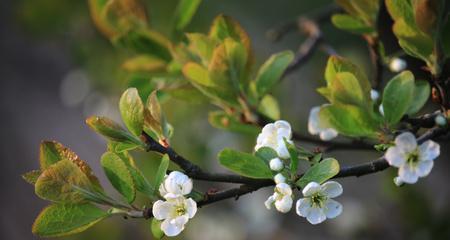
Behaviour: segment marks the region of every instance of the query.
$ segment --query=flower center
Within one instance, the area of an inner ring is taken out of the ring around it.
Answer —
[[[180,205],[175,208],[175,212],[177,216],[181,216],[185,214],[186,212],[186,210],[184,206]]]
[[[416,165],[419,161],[419,154],[417,150],[416,150],[412,152],[407,156],[407,163],[411,165]]]
[[[319,194],[314,194],[316,195],[311,196],[311,201],[312,207],[316,207],[321,208],[323,207],[323,204],[326,199],[326,197]]]

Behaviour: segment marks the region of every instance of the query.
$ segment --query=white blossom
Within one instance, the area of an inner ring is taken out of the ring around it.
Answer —
[[[395,146],[391,147],[386,151],[385,156],[388,163],[392,166],[399,168],[398,173],[398,178],[396,182],[402,182],[412,184],[416,183],[419,177],[424,177],[428,175],[432,169],[434,162],[433,160],[440,155],[440,145],[430,139],[418,146],[416,138],[411,132],[406,132],[397,136],[395,140]]]
[[[269,147],[275,150],[280,158],[289,158],[289,153],[285,143],[283,139],[286,139],[288,143],[292,143],[291,137],[292,137],[291,125],[287,121],[279,120],[273,123],[270,123],[264,126],[261,133],[257,136],[257,143],[255,147],[255,151],[262,147]]]
[[[440,114],[436,116],[434,120],[435,120],[435,122],[438,126],[442,126],[442,127],[447,125],[447,119],[443,116]]]
[[[274,180],[276,184],[281,183],[282,183],[286,182],[286,178],[283,174],[279,173],[274,176]]]
[[[308,122],[308,130],[310,134],[315,135],[319,135],[320,139],[324,141],[328,141],[336,137],[337,137],[338,133],[335,129],[324,126],[323,125],[320,121],[319,113],[320,111],[320,106],[315,106],[317,107],[313,107],[310,111]]]
[[[168,175],[166,176],[163,182],[159,187],[160,195],[166,198],[167,195],[173,196],[180,195],[185,195],[189,194],[192,190],[193,186],[192,180],[187,176],[185,174],[178,171],[173,171]]]
[[[338,202],[332,199],[342,194],[343,190],[341,185],[334,181],[330,181],[321,185],[315,182],[310,182],[302,191],[304,198],[299,199],[296,204],[296,213],[300,216],[305,217],[312,224],[318,224],[324,221],[328,218],[330,219],[336,217],[342,213],[342,205]]]
[[[190,198],[187,199],[183,196],[179,195],[174,197],[168,197],[165,201],[159,200],[154,203],[152,208],[153,216],[158,220],[162,220],[161,229],[166,235],[170,237],[178,235],[182,231],[184,230],[185,226],[189,219],[193,218],[196,213],[197,209],[197,205],[195,201]]]
[[[389,65],[389,69],[393,72],[399,72],[404,70],[407,66],[407,64],[403,59],[399,58],[394,58],[390,61]]]
[[[269,163],[270,167],[271,170],[276,171],[281,171],[284,167],[284,165],[281,159],[277,158],[272,158],[274,159],[271,159]]]
[[[267,209],[271,209],[272,205],[275,205],[275,207],[279,212],[286,213],[292,208],[293,201],[292,196],[292,190],[290,186],[286,183],[278,183],[275,188],[274,191],[273,195],[270,196],[264,203]]]
[[[373,101],[377,101],[379,99],[380,95],[378,91],[374,89],[371,89],[370,94],[371,100]]]

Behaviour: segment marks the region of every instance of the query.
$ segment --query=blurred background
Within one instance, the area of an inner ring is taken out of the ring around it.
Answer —
[[[107,148],[103,139],[88,129],[83,120],[91,115],[103,115],[120,121],[117,104],[121,93],[129,84],[127,78],[119,67],[125,56],[94,28],[86,1],[37,0],[1,0],[0,5],[0,77],[1,135],[0,154],[2,194],[0,200],[0,239],[37,239],[31,232],[31,225],[42,208],[49,204],[35,196],[33,187],[22,180],[20,174],[38,168],[39,142],[45,139],[59,141],[73,150],[91,165],[94,171],[108,191],[118,196],[109,184],[99,164],[99,158]],[[269,188],[241,197],[237,202],[230,200],[203,207],[177,239],[311,239],[450,239],[450,222],[449,153],[448,144],[440,146],[442,151],[431,174],[414,185],[397,188],[392,181],[395,171],[391,170],[359,178],[347,178],[338,180],[344,187],[344,194],[337,199],[344,205],[343,215],[316,226],[311,225],[293,212],[283,214],[266,210],[263,203],[274,189]],[[203,1],[187,32],[207,32],[212,19],[218,14],[223,13],[237,19],[250,35],[258,65],[273,53],[287,49],[296,50],[305,37],[295,32],[274,44],[265,37],[267,30],[304,14],[309,14],[333,2],[325,0],[308,1],[282,0],[213,1]],[[256,137],[225,132],[212,128],[207,121],[207,112],[215,107],[207,104],[190,104],[175,100],[164,102],[163,108],[174,128],[173,146],[180,154],[213,171],[226,171],[218,166],[215,154],[225,147],[231,147],[245,151],[252,151]],[[309,62],[282,82],[274,92],[281,106],[282,118],[291,122],[295,129],[306,134],[307,118],[310,108],[325,102],[313,89],[324,84],[323,73],[327,57],[323,52],[317,51]],[[114,217],[101,222],[85,232],[63,239],[151,239],[150,221]],[[353,60],[370,73],[369,57],[364,40],[324,24],[322,28],[326,40],[340,54]],[[165,34],[177,0],[144,0],[148,8],[151,26]],[[379,153],[367,151],[338,151],[331,153],[344,165],[366,162],[378,157]],[[148,176],[152,176],[159,161],[159,156],[143,153],[134,155],[137,163]],[[224,189],[231,185],[196,183],[201,189],[215,188]],[[145,199],[138,199],[140,206],[147,203]],[[299,143],[305,147],[314,148],[306,143]],[[430,104],[428,110],[437,107]]]

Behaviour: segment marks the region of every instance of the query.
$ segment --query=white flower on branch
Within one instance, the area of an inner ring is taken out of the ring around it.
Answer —
[[[275,205],[275,207],[279,212],[286,213],[292,208],[293,201],[292,196],[292,190],[290,186],[286,183],[278,183],[274,189],[274,191],[273,195],[268,198],[264,203],[267,209],[271,209],[272,205]]]
[[[292,137],[291,125],[287,121],[279,120],[273,123],[270,123],[264,126],[261,133],[257,136],[257,143],[255,147],[255,152],[260,148],[265,147],[269,147],[275,150],[280,158],[289,158],[289,153],[284,140],[285,138],[287,142],[292,143],[291,137]]]
[[[315,182],[310,182],[302,191],[304,198],[298,200],[296,204],[296,213],[300,216],[305,217],[312,224],[318,224],[324,221],[328,218],[330,219],[336,217],[342,213],[342,205],[338,202],[332,199],[342,194],[343,190],[341,185],[334,181],[330,181],[321,185]]]
[[[274,180],[276,184],[281,183],[287,182],[286,181],[286,177],[281,173],[279,173],[274,176]]]
[[[320,106],[315,106],[317,107],[313,107],[310,111],[308,122],[308,130],[310,134],[315,135],[319,135],[320,139],[324,141],[328,141],[336,137],[337,137],[338,133],[335,129],[323,126],[320,121],[320,117],[319,114],[320,110]]]
[[[434,162],[433,160],[440,155],[440,145],[430,139],[418,146],[416,138],[411,132],[406,132],[397,136],[395,140],[395,146],[389,148],[385,154],[385,158],[390,165],[399,168],[398,173],[398,177],[395,181],[396,185],[403,183],[413,184],[417,182],[419,177],[424,177],[428,175],[432,169]]]
[[[284,165],[281,159],[277,158],[274,158],[270,160],[269,165],[271,170],[276,171],[281,171],[284,167]]]
[[[403,59],[399,58],[394,58],[390,61],[389,65],[389,69],[393,72],[400,72],[404,70],[407,66],[407,64]]]
[[[153,216],[158,220],[163,220],[161,224],[161,229],[166,235],[170,237],[178,235],[182,231],[184,230],[185,226],[189,219],[193,218],[196,213],[197,209],[197,204],[193,199],[189,198],[187,200],[184,196],[180,196],[170,197],[166,198],[166,201],[159,200],[154,203],[152,208]]]
[[[186,175],[185,174],[178,171],[173,171],[168,175],[166,176],[163,182],[159,187],[160,195],[166,198],[166,195],[173,196],[182,195],[180,196],[189,194],[192,190],[193,186],[192,180]]]
[[[371,100],[373,101],[377,101],[379,99],[380,95],[378,91],[374,89],[371,89],[370,94]]]

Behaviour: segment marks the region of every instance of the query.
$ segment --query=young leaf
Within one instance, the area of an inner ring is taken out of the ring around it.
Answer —
[[[34,185],[42,172],[41,170],[33,170],[26,173],[22,174],[22,178],[27,182],[33,185]]]
[[[152,234],[155,239],[162,239],[165,235],[163,231],[161,229],[161,225],[162,221],[160,221],[154,218],[152,218],[151,223],[151,230]]]
[[[228,169],[241,175],[253,178],[259,178],[266,179],[272,177],[272,173],[270,169],[266,163],[261,159],[257,157],[250,154],[237,151],[230,149],[223,149],[218,155],[219,160],[220,164]]]
[[[415,81],[414,95],[411,103],[406,113],[409,115],[413,115],[417,113],[425,104],[430,96],[430,92],[431,92],[429,83],[426,81],[417,80],[419,81]]]
[[[129,72],[156,72],[165,70],[166,66],[167,66],[166,62],[158,58],[148,55],[143,54],[128,59],[121,65],[122,69],[123,69]]]
[[[62,160],[47,168],[38,178],[35,185],[35,194],[44,199],[56,202],[63,202],[76,203],[85,201],[83,195],[74,189],[73,186],[77,186],[86,189],[95,191],[94,186],[89,179],[75,163],[69,160]]]
[[[382,104],[384,112],[384,117],[386,121],[390,124],[394,124],[398,123],[403,116],[407,111],[412,101],[415,87],[414,80],[414,75],[409,71],[404,71],[397,75],[392,79],[388,83],[385,88],[383,94]]]
[[[170,162],[169,156],[166,154],[165,153],[161,159],[161,162],[158,168],[155,178],[155,190],[154,188],[155,193],[153,194],[158,195],[159,188],[164,179],[165,176]]]
[[[199,33],[187,33],[186,36],[188,39],[189,43],[188,47],[190,51],[199,56],[202,61],[202,65],[204,66],[208,66],[213,53],[214,49],[217,44],[217,41],[210,39],[207,35]]]
[[[132,203],[134,201],[136,194],[135,184],[133,180],[132,176],[127,166],[121,158],[117,155],[111,152],[107,152],[101,156],[101,164],[104,170],[106,175],[111,183],[118,192],[123,196],[124,196],[128,203]]]
[[[290,51],[285,51],[280,53],[272,55],[260,68],[255,79],[256,83],[256,89],[259,96],[263,96],[272,89],[272,88],[281,77],[284,72],[294,58],[294,54]]]
[[[255,152],[255,156],[256,156],[261,159],[268,165],[269,165],[270,161],[271,160],[278,157],[278,156],[277,152],[273,149],[269,147],[261,147]]]
[[[143,128],[144,118],[144,106],[136,88],[128,88],[122,95],[119,102],[119,107],[122,118],[125,124],[130,131],[132,133],[136,136],[140,136],[142,132]]]
[[[180,0],[175,10],[174,17],[174,22],[176,31],[177,30],[181,30],[185,28],[190,22],[196,11],[202,0]]]
[[[337,72],[329,87],[331,92],[332,103],[338,103],[354,105],[359,106],[365,109],[370,103],[370,92],[368,92],[360,85],[360,81],[353,74],[349,72]]]
[[[374,29],[370,26],[366,25],[363,21],[357,18],[347,14],[334,14],[332,17],[332,22],[337,28],[358,34],[370,34],[374,32]]]
[[[328,158],[314,165],[309,169],[305,172],[305,173],[296,183],[296,185],[302,188],[304,188],[308,183],[312,182],[316,182],[320,184],[335,176],[339,172],[340,168],[339,164],[337,160],[332,158]]]
[[[299,154],[294,144],[292,144],[286,141],[286,139],[284,139],[284,141],[288,150],[290,157],[290,171],[295,174],[296,173],[298,168]]]
[[[276,98],[275,98],[271,95],[267,94],[261,99],[260,104],[258,107],[258,111],[268,117],[272,119],[280,119],[280,111],[278,103]]]
[[[252,135],[253,135],[257,134],[260,130],[259,128],[255,126],[250,124],[246,124],[242,123],[236,119],[235,118],[235,117],[229,115],[222,111],[212,111],[214,112],[209,112],[208,119],[209,123],[214,127],[225,130]]]
[[[33,233],[40,237],[59,237],[78,233],[84,231],[98,222],[109,216],[109,214],[91,204],[55,204],[47,207],[42,211],[36,219],[33,225],[32,230]]]
[[[129,133],[115,122],[105,117],[92,116],[87,119],[86,122],[91,129],[100,134],[104,136],[108,139],[112,141],[119,142],[123,142],[140,146],[144,145],[139,139]]]

